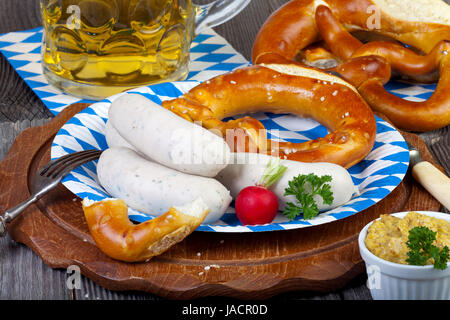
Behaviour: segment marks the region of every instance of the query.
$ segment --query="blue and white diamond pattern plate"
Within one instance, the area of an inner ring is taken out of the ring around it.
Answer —
[[[213,224],[199,226],[198,231],[221,232],[255,232],[294,229],[323,224],[342,219],[359,212],[373,205],[385,197],[399,185],[406,173],[409,162],[409,152],[405,141],[399,132],[382,119],[376,117],[377,125],[377,135],[374,148],[364,160],[349,169],[353,181],[358,188],[360,194],[351,199],[347,204],[320,214],[316,218],[307,221],[300,218],[290,221],[280,213],[271,224],[256,226],[243,226],[236,217],[232,205],[222,219]],[[105,124],[107,120],[109,106],[117,97],[128,93],[123,93],[92,105],[75,116],[64,125],[54,139],[51,151],[52,160],[70,153],[90,149],[98,149],[103,150],[108,148],[104,134]],[[267,113],[260,113],[253,116],[262,122],[268,130],[270,138],[270,130],[278,133],[282,141],[304,142],[327,134],[327,129],[313,120],[299,118],[292,115],[278,115]],[[92,162],[76,169],[63,180],[63,184],[71,191],[82,199],[87,198],[97,201],[111,197],[99,184],[96,172],[96,162]],[[140,94],[159,104],[163,101],[176,98],[198,84],[195,80],[161,84],[128,91]],[[149,214],[130,210],[130,218],[139,223],[153,218]]]

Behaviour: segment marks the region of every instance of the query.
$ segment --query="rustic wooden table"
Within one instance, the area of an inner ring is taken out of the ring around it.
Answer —
[[[38,256],[25,246],[13,242],[10,237],[0,239],[0,299],[74,299],[79,300],[94,299],[110,299],[114,300],[135,299],[160,300],[158,296],[136,292],[123,293],[106,290],[97,285],[88,278],[82,277],[81,289],[68,289],[66,285],[68,274],[65,270],[54,270],[45,265]],[[0,160],[4,158],[15,138],[21,131],[29,127],[43,124],[51,119],[52,115],[38,98],[16,73],[3,56],[0,54]],[[214,29],[223,36],[250,61],[252,42],[258,30],[267,17],[287,0],[254,0],[240,15],[223,25]],[[40,26],[39,0],[0,0],[0,34],[13,31],[29,29]],[[364,274],[355,279],[344,288],[338,291],[324,294],[319,294],[312,292],[291,292],[272,298],[273,301],[288,301],[305,299],[336,300],[372,299],[365,284],[367,279]],[[450,126],[439,130],[421,134],[434,156],[450,175]],[[195,1],[199,3],[210,1]]]

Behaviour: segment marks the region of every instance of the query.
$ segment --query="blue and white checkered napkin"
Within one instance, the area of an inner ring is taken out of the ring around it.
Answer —
[[[55,116],[69,105],[80,102],[93,103],[94,101],[86,100],[63,93],[49,84],[47,80],[43,74],[41,62],[41,45],[43,34],[43,28],[38,28],[32,30],[13,32],[4,35],[0,35],[0,50],[17,72],[50,110]],[[211,29],[206,29],[199,35],[194,40],[191,47],[190,55],[191,61],[190,68],[190,72],[187,79],[192,80],[203,81],[224,73],[228,72],[236,68],[248,65],[248,61],[229,44],[226,40]]]

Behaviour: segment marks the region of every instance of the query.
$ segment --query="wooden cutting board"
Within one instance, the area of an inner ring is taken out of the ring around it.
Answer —
[[[264,299],[283,292],[295,290],[330,291],[343,287],[348,281],[366,270],[360,256],[357,241],[359,231],[369,222],[383,214],[411,210],[424,210],[439,211],[440,204],[412,180],[409,172],[403,182],[384,199],[375,205],[353,216],[331,223],[303,229],[257,233],[233,234],[195,232],[184,241],[147,263],[127,264],[110,259],[97,248],[88,230],[81,206],[81,200],[61,185],[30,208],[19,218],[9,225],[8,231],[13,239],[26,245],[42,258],[44,262],[53,268],[66,268],[71,265],[79,266],[82,273],[103,287],[113,290],[136,290],[148,292],[171,299],[189,299],[207,296],[229,296],[246,299]],[[88,105],[78,103],[68,108],[47,125],[27,129],[16,140],[8,155],[0,165],[0,213],[29,197],[34,175],[37,169],[50,160],[50,149],[53,138],[63,124]],[[401,132],[407,140],[421,151],[423,158],[437,165],[421,139],[417,135]]]

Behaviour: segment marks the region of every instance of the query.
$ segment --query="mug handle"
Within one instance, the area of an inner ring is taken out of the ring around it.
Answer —
[[[209,4],[203,5],[195,5],[196,13],[195,35],[198,35],[204,28],[211,27],[211,28],[226,22],[234,17],[242,11],[252,0],[217,0]]]

